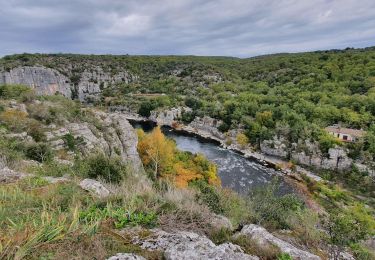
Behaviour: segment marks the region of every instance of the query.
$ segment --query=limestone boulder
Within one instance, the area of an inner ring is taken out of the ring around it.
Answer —
[[[253,240],[255,240],[261,245],[272,245],[278,247],[283,253],[287,253],[295,260],[319,260],[320,257],[303,250],[299,249],[293,245],[276,237],[270,233],[263,227],[252,224],[251,225],[247,225],[243,227],[243,229],[235,236],[244,235],[248,237]]]
[[[144,249],[151,250],[159,250],[164,251],[165,258],[168,260],[192,260],[211,259],[220,260],[233,259],[256,260],[258,257],[245,254],[239,246],[229,243],[219,245],[215,245],[211,240],[204,236],[199,235],[195,233],[183,231],[178,231],[171,233],[156,229],[157,230],[152,230],[152,235],[145,238],[133,237],[133,243],[137,244]]]
[[[79,184],[80,187],[85,190],[90,192],[96,196],[100,198],[104,198],[110,195],[110,193],[108,189],[101,183],[95,180],[91,179],[83,179]]]

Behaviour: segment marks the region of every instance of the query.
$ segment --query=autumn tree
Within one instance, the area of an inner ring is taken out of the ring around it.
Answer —
[[[158,126],[149,134],[145,134],[141,129],[138,133],[139,138],[138,149],[141,158],[144,165],[149,167],[153,169],[154,178],[158,178],[164,173],[171,171],[173,165],[174,153],[176,149],[175,143],[171,140],[167,139],[161,131],[160,127]]]

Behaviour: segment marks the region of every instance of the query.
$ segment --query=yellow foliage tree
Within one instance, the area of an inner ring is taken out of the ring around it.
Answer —
[[[201,154],[194,155],[190,153],[182,152],[177,149],[174,141],[165,137],[160,128],[161,127],[156,127],[151,133],[147,134],[142,130],[138,130],[138,136],[139,140],[138,145],[138,152],[145,167],[152,170],[155,179],[160,177],[172,180],[176,185],[178,187],[182,188],[187,187],[189,182],[199,179],[203,179],[212,184],[220,184],[220,180],[217,174],[216,166],[210,162]]]
[[[138,131],[139,140],[138,147],[138,151],[144,164],[153,168],[154,176],[156,178],[160,177],[164,173],[171,171],[173,165],[174,155],[176,148],[175,143],[171,140],[167,139],[161,131],[160,127],[156,127],[150,134],[146,134],[142,131]]]
[[[239,145],[241,145],[241,147],[243,147],[249,143],[249,139],[248,138],[245,134],[241,133],[238,133],[236,137],[236,139]]]

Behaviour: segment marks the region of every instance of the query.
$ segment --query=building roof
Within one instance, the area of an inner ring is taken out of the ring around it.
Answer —
[[[354,129],[346,128],[341,127],[337,125],[332,125],[334,126],[329,126],[325,128],[326,130],[326,131],[335,133],[340,134],[347,134],[356,137],[360,137],[364,136],[366,132],[363,130]]]

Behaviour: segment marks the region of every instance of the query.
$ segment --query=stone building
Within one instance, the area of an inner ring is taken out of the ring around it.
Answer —
[[[364,136],[366,132],[365,131],[356,129],[344,128],[339,125],[331,125],[333,126],[326,127],[326,131],[328,132],[335,137],[345,142],[354,142],[358,140],[360,138]]]

